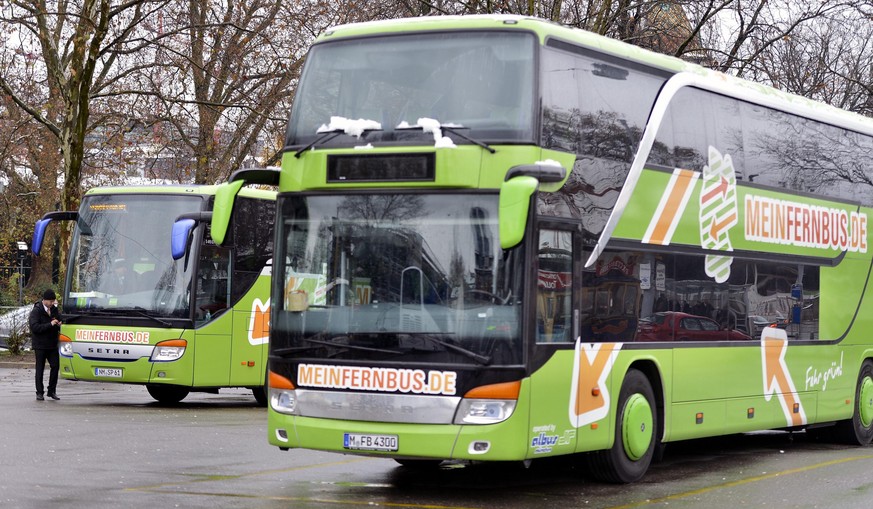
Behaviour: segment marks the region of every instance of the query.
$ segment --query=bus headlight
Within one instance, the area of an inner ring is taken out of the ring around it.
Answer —
[[[494,424],[504,421],[510,417],[515,410],[521,387],[521,381],[514,381],[475,387],[466,393],[460,403],[456,412],[454,420],[454,424]]]
[[[509,418],[512,414],[516,406],[516,400],[479,400],[463,399],[460,404],[456,413],[455,420],[455,424],[492,424],[501,422]]]
[[[73,357],[73,351],[71,339],[67,336],[63,335],[59,335],[59,355],[66,357]]]
[[[297,415],[296,394],[296,390],[278,389],[270,388],[270,401],[272,409],[277,412],[290,415]]]
[[[163,341],[155,345],[150,360],[153,362],[165,362],[174,361],[182,357],[185,352],[187,344],[186,340],[179,339],[173,340]]]

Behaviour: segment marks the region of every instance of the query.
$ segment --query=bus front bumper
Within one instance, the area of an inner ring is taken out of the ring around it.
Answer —
[[[516,414],[501,423],[484,425],[428,424],[387,423],[302,417],[282,414],[270,409],[268,415],[268,427],[269,443],[283,449],[301,448],[342,453],[393,458],[496,461],[522,461],[528,451],[526,436],[525,419]]]

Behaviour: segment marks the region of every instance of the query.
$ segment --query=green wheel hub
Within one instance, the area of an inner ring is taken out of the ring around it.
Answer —
[[[869,428],[873,422],[873,379],[870,377],[865,377],[861,382],[859,393],[859,399],[858,403],[860,420],[863,427]]]
[[[653,435],[653,415],[651,406],[644,395],[637,393],[630,396],[625,404],[622,420],[622,435],[624,451],[631,460],[637,461],[643,457],[651,444]],[[871,380],[870,396],[873,397],[873,380]],[[873,416],[873,407],[869,411]]]

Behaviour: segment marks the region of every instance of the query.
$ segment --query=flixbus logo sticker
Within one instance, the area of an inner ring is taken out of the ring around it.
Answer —
[[[251,345],[261,345],[267,343],[269,338],[269,329],[271,308],[270,303],[270,299],[263,303],[259,298],[255,298],[252,305],[251,315],[248,330],[248,340]]]
[[[597,421],[604,418],[609,414],[610,398],[607,381],[622,345],[621,343],[583,343],[578,338],[575,347],[575,352],[569,404],[569,420],[577,428]]]

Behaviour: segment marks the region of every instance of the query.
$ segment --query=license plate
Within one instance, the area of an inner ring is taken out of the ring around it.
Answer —
[[[397,435],[380,435],[362,434],[344,433],[344,449],[357,450],[390,451],[397,451],[399,441]]]
[[[97,367],[99,368],[95,368],[95,376],[100,377],[104,377],[121,378],[123,371],[121,368],[101,368]]]

